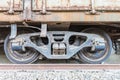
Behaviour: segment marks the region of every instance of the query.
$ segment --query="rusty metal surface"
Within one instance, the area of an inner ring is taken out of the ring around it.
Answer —
[[[120,22],[120,18],[118,17],[120,17],[120,13],[118,12],[106,12],[102,13],[99,15],[86,15],[85,12],[52,12],[52,14],[48,15],[33,15],[31,22]],[[18,14],[20,15],[5,15],[4,13],[0,13],[0,22],[23,22],[23,20],[22,15]]]
[[[24,21],[41,22],[118,22],[120,21],[119,16],[120,18],[120,0],[83,0],[85,1],[81,0],[1,0],[0,2],[0,22],[20,22]],[[18,11],[22,11],[17,14],[7,15],[2,12],[1,11],[7,11],[12,13]],[[100,13],[98,14],[96,14],[96,11]],[[93,14],[87,14],[87,12],[91,13]],[[106,10],[110,12],[105,12]],[[71,10],[75,10],[76,11],[71,11]],[[34,12],[35,11],[37,12]],[[100,11],[102,12],[99,12]],[[114,11],[116,12],[113,12]],[[50,14],[47,14],[48,13]]]
[[[9,10],[10,6],[13,5],[14,10],[22,10],[23,8],[22,9],[23,5],[23,0],[13,0],[15,1],[9,0],[0,0],[0,11],[7,10]]]
[[[118,12],[108,12],[104,13],[106,12],[99,14],[101,15],[86,15],[85,12],[54,12],[50,15],[35,15],[34,17],[34,21],[38,22],[36,21],[47,22],[119,22],[120,21],[120,17],[119,19],[120,16],[120,13]]]
[[[45,9],[45,6],[47,10],[90,10],[91,8],[91,0],[83,0],[85,1],[81,0],[28,0],[33,2],[29,4],[32,5],[32,10],[43,10],[43,5]],[[96,11],[97,10],[118,10],[120,9],[120,5],[118,4],[120,4],[120,0],[92,0],[94,3]],[[25,0],[1,0],[0,3],[0,11],[7,10],[9,10],[10,6],[13,5],[14,10],[23,10],[23,6],[25,3],[26,5]]]
[[[91,6],[91,1],[94,2],[95,9],[98,10],[120,10],[120,6],[119,3],[120,5],[120,0],[83,0],[85,1],[81,0],[28,0],[32,3],[28,3],[32,6],[32,10],[43,10],[46,6],[46,10],[90,10],[92,5]],[[0,3],[0,11],[9,10],[11,5],[13,5],[14,10],[23,10],[23,5],[27,3],[26,2],[25,0],[1,0]]]
[[[42,2],[43,0],[32,0],[33,4],[32,2],[32,6],[33,10],[42,10],[42,5],[46,4],[47,11],[48,10],[58,10],[56,11],[61,10],[90,10],[92,5],[91,2],[94,2],[95,9],[98,10],[120,10],[120,6],[119,3],[120,5],[120,0],[83,0],[85,1],[81,0],[44,0],[45,1],[47,2],[43,4]]]
[[[90,0],[83,0],[85,1],[81,0],[46,0],[46,4],[45,2],[47,10],[87,10],[91,7],[89,7],[90,3]],[[42,10],[42,5],[45,5],[43,4],[42,4],[42,0],[32,0],[33,2],[32,7],[33,5],[33,10]]]
[[[97,10],[120,10],[120,0],[95,0],[95,6]]]
[[[31,20],[32,15],[31,6],[31,0],[24,0],[24,9],[22,15],[23,13],[23,20]]]

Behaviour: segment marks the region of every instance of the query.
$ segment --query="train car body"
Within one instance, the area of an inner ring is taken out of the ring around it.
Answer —
[[[119,42],[120,28],[119,30],[120,24],[119,26],[120,20],[120,0],[1,0],[0,3],[0,28],[1,32],[0,38],[1,36],[1,43],[4,42],[4,50],[7,57],[11,62],[20,64],[24,64],[31,63],[35,61],[40,57],[50,59],[67,59],[74,58],[79,60],[85,63],[98,64],[103,62],[109,57],[112,52],[113,46],[116,51],[119,51]],[[2,35],[5,34],[7,35]]]

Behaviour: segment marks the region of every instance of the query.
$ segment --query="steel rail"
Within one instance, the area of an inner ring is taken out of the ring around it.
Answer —
[[[19,64],[0,64],[0,70],[120,70],[120,64],[29,64],[25,65],[27,64],[21,64],[23,65]]]

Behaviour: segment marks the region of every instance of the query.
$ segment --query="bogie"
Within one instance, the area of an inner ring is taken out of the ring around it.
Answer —
[[[9,35],[5,40],[4,47],[5,53],[7,57],[11,62],[20,64],[24,64],[31,63],[37,60],[40,54],[41,55],[42,55],[48,59],[69,59],[73,57],[74,55],[78,55],[79,56],[79,60],[82,60],[82,62],[87,63],[96,64],[101,63],[107,59],[110,55],[112,51],[112,42],[110,38],[107,33],[106,33],[102,30],[100,30],[96,28],[92,28],[88,29],[85,29],[85,30],[81,32],[63,31],[46,31],[46,36],[42,37],[40,35],[42,31],[40,32],[34,32],[28,33],[18,34],[15,36],[11,34],[13,37],[11,40]],[[17,31],[17,33],[20,33],[22,31]],[[12,28],[11,31],[12,33]]]

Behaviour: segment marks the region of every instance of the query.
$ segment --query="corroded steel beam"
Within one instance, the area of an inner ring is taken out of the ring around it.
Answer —
[[[53,12],[49,15],[33,15],[31,21],[29,22],[120,22],[120,13],[118,12],[106,12],[99,14],[101,15],[96,15],[86,14],[86,12]],[[3,13],[0,13],[0,22],[23,22],[23,16],[21,14],[15,15],[7,15]]]

